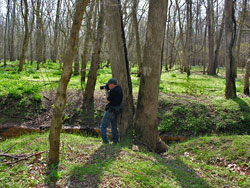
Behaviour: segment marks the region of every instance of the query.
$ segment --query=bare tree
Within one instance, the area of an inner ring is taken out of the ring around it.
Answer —
[[[133,31],[135,35],[136,45],[136,61],[139,68],[138,75],[139,76],[140,76],[142,68],[142,64],[141,49],[140,39],[138,25],[137,14],[138,4],[138,0],[133,0],[132,15]]]
[[[207,12],[207,16],[208,28],[207,26],[208,32],[208,37],[209,55],[209,60],[207,70],[208,75],[215,75],[216,73],[216,68],[214,64],[214,35],[215,31],[214,26],[214,6],[213,0],[208,0]]]
[[[39,66],[42,61],[42,50],[43,46],[42,33],[42,29],[43,25],[42,25],[41,8],[41,0],[37,0],[36,13],[36,49],[35,47],[36,51],[36,54],[37,68],[35,69],[39,70]]]
[[[78,42],[79,34],[80,29],[83,17],[83,15],[90,0],[77,0],[75,4],[76,7],[73,19],[72,30],[71,28],[70,36],[68,42],[67,49],[64,55],[63,60],[63,70],[62,74],[57,91],[56,98],[53,109],[53,113],[50,130],[49,139],[50,146],[49,153],[49,158],[48,162],[49,166],[56,165],[59,163],[59,157],[60,137],[60,133],[62,126],[62,114],[66,104],[66,94],[67,88],[70,78],[72,74],[72,66],[73,60],[76,50],[76,46]]]
[[[7,5],[7,9],[5,25],[4,36],[4,66],[8,65],[7,64],[7,31],[9,19],[10,0],[8,0]]]
[[[235,69],[235,74],[237,78],[237,68],[240,63],[240,53],[241,43],[242,33],[243,25],[246,19],[247,13],[247,0],[243,0],[242,11],[240,18],[239,29],[238,28],[237,44],[236,54]]]
[[[91,66],[89,71],[88,78],[84,95],[83,99],[83,103],[85,111],[88,117],[92,118],[93,120],[94,112],[94,94],[97,77],[97,73],[99,66],[100,58],[100,54],[103,40],[104,26],[104,9],[103,2],[104,1],[100,0],[100,9],[98,22],[97,33],[95,43],[93,46],[93,48],[91,60]]]
[[[225,0],[225,38],[226,58],[226,82],[225,97],[228,99],[235,97],[236,97],[235,75],[235,63],[234,54],[233,49],[234,51],[235,37],[236,31],[235,24],[236,24],[234,15],[235,7],[235,1],[233,0]]]
[[[15,37],[14,33],[16,22],[16,0],[13,0],[13,6],[11,20],[12,24],[11,27],[10,46],[10,61],[14,61],[15,59],[14,55],[15,45],[14,46]]]
[[[54,31],[54,43],[52,57],[52,61],[55,62],[56,62],[57,58],[58,50],[58,41],[59,25],[60,12],[61,8],[61,0],[57,0],[57,4],[56,17]]]
[[[157,127],[157,116],[158,100],[161,66],[161,56],[163,45],[165,25],[166,25],[167,1],[165,0],[157,0],[159,1],[150,0],[149,3],[148,21],[147,26],[146,40],[144,49],[142,74],[140,78],[140,86],[139,91],[137,108],[135,122],[135,127],[136,137],[140,142],[144,144],[150,149],[157,152],[164,152],[167,148],[165,144],[160,140]]]
[[[26,53],[28,50],[28,46],[31,34],[33,28],[34,18],[34,12],[33,14],[31,22],[31,25],[29,29],[29,23],[28,19],[29,15],[29,9],[27,0],[21,0],[22,18],[23,16],[25,28],[25,32],[23,42],[22,50],[19,63],[19,68],[18,70],[19,72],[23,70],[23,66],[25,62],[26,57]],[[24,9],[25,9],[23,13],[23,3],[24,5]],[[33,0],[31,2],[33,6]]]

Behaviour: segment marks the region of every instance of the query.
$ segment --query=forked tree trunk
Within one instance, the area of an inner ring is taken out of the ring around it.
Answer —
[[[228,99],[236,97],[235,75],[235,70],[234,72],[235,65],[234,52],[233,52],[235,41],[235,29],[234,27],[236,23],[235,24],[234,15],[234,5],[235,1],[233,0],[225,0],[225,37],[226,61],[226,82],[225,97]]]
[[[158,152],[162,152],[166,151],[167,147],[161,140],[158,134],[157,123],[158,99],[160,78],[161,66],[161,54],[163,46],[164,33],[166,22],[167,4],[167,0],[150,0],[149,3],[148,21],[147,25],[146,40],[144,49],[143,64],[143,70],[142,74],[140,78],[140,84],[137,107],[135,123],[135,128],[136,136],[137,140],[147,146],[150,150]]]
[[[244,94],[249,96],[249,83],[250,69],[250,59],[248,59],[246,65],[246,69],[244,81]]]
[[[127,56],[126,46],[125,42],[124,37],[122,18],[120,10],[120,0],[105,0],[105,20],[107,28],[106,32],[109,50],[109,56],[111,65],[112,73],[113,78],[117,79],[123,90],[123,103],[122,101],[123,109],[122,118],[120,124],[118,125],[119,129],[120,138],[122,139],[125,135],[127,131],[131,128],[133,120],[133,101],[132,92],[131,81]]]
[[[96,40],[94,45],[91,59],[91,66],[89,71],[88,78],[85,91],[83,98],[83,103],[86,114],[89,118],[93,118],[94,114],[94,94],[97,77],[97,73],[99,66],[100,58],[100,54],[103,41],[104,25],[104,9],[103,2],[104,1],[100,0],[100,10],[98,24]]]
[[[62,74],[57,91],[56,96],[56,100],[54,104],[53,110],[53,114],[50,128],[49,141],[50,145],[49,152],[49,156],[48,164],[49,166],[56,165],[59,163],[59,157],[60,137],[60,133],[62,126],[62,115],[64,108],[66,104],[66,94],[67,88],[72,72],[72,66],[73,60],[76,50],[76,46],[78,42],[79,33],[83,17],[86,7],[90,0],[77,0],[75,4],[76,8],[73,19],[73,22],[68,42],[66,51],[63,58],[63,70]]]

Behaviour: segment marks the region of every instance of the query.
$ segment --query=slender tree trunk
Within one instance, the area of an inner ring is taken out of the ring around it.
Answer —
[[[87,13],[86,24],[86,32],[85,37],[83,50],[82,54],[81,71],[81,82],[82,94],[84,94],[84,89],[86,74],[86,70],[88,58],[87,59],[89,52],[89,44],[91,37],[91,23],[92,15],[94,4],[95,3],[91,2],[90,9]]]
[[[5,25],[4,36],[4,66],[8,65],[7,64],[7,31],[8,27],[9,13],[10,4],[10,0],[8,0],[7,5],[7,9]]]
[[[52,59],[53,62],[56,62],[57,58],[58,50],[58,40],[59,24],[60,13],[61,7],[61,0],[57,0],[57,5],[56,18],[55,22],[54,35],[54,41],[53,45],[54,44],[53,48]]]
[[[93,119],[94,115],[94,94],[97,77],[97,73],[99,66],[100,58],[100,54],[103,40],[104,26],[104,11],[103,0],[100,0],[100,10],[98,24],[97,33],[95,43],[93,46],[93,50],[91,60],[91,66],[89,71],[88,78],[85,91],[83,98],[83,103],[85,110],[87,116],[91,119]]]
[[[214,61],[215,71],[218,67],[218,65],[219,51],[221,43],[221,41],[224,29],[224,13],[223,16],[221,26],[217,40],[215,52],[214,57]]]
[[[111,65],[112,73],[113,78],[116,78],[123,89],[123,103],[122,101],[123,109],[122,118],[119,127],[119,131],[121,140],[125,135],[132,125],[133,113],[133,106],[132,87],[129,69],[125,39],[124,29],[123,27],[122,16],[120,6],[120,0],[105,0],[105,20],[107,28],[106,32],[109,50],[109,57]]]
[[[49,157],[48,164],[49,166],[53,165],[57,165],[59,162],[59,157],[60,137],[60,133],[62,126],[62,114],[66,104],[66,94],[67,88],[72,72],[72,66],[73,60],[76,50],[76,46],[78,42],[79,34],[80,29],[83,17],[86,7],[90,0],[77,0],[75,4],[76,4],[76,8],[73,19],[73,22],[68,42],[67,49],[64,55],[63,60],[63,70],[62,74],[57,91],[56,98],[53,109],[53,114],[50,128],[49,141],[50,145],[49,152]]]
[[[187,53],[188,69],[184,72],[187,72],[187,76],[191,75],[190,74],[190,66],[193,58],[192,57],[192,1],[190,0],[186,0],[187,12],[187,21],[186,42]],[[186,67],[184,68],[186,69]]]
[[[170,67],[169,64],[168,53],[169,55],[169,39],[170,39],[169,35],[171,22],[170,23],[171,19],[171,14],[172,0],[169,2],[171,2],[168,10],[168,14],[167,25],[167,29],[165,39],[166,37],[165,43],[164,47],[165,45],[165,71],[168,71],[168,67]]]
[[[25,33],[23,43],[22,50],[19,63],[19,67],[18,71],[21,72],[23,69],[23,65],[25,64],[26,54],[28,50],[28,46],[31,34],[33,27],[34,19],[34,15],[33,15],[31,23],[30,30],[28,24],[29,24],[28,21],[29,9],[27,0],[21,0],[22,15],[24,20],[25,29]],[[25,10],[23,14],[23,2],[24,4],[24,8]],[[33,4],[33,1],[32,2]]]
[[[226,46],[225,44],[226,54],[226,82],[225,97],[228,99],[236,97],[235,75],[234,72],[235,74],[234,67],[235,69],[234,63],[235,65],[234,52],[233,52],[235,41],[235,26],[234,9],[235,1],[233,0],[225,0],[225,40]]]
[[[15,38],[14,31],[16,23],[15,20],[16,22],[16,0],[13,0],[13,7],[11,21],[12,21],[11,32],[10,48],[10,61],[14,61],[15,59],[15,55],[14,51],[15,49],[14,42]]]
[[[244,94],[249,96],[249,83],[250,69],[250,57],[247,61],[246,65],[246,69],[244,81]]]
[[[167,0],[157,0],[159,1],[150,0],[149,3],[148,21],[147,25],[146,40],[144,49],[143,64],[143,70],[142,74],[140,78],[140,84],[137,107],[135,123],[135,129],[137,140],[140,141],[150,149],[157,152],[162,152],[166,151],[167,147],[160,139],[158,134],[157,123],[158,100],[161,66],[161,52],[163,47],[164,33],[166,22],[167,4]]]
[[[42,21],[41,14],[40,10],[41,0],[37,0],[36,15],[36,54],[37,68],[35,69],[39,70],[40,63],[42,62],[42,50],[43,46],[42,33]]]
[[[236,58],[235,65],[235,75],[237,78],[237,68],[240,63],[240,53],[241,43],[242,33],[243,25],[245,21],[247,13],[247,0],[243,0],[242,16],[241,17],[238,31],[237,44]]]
[[[214,63],[214,32],[215,34],[214,25],[214,11],[213,0],[208,0],[207,16],[208,26],[208,37],[209,55],[209,59],[207,71],[208,75],[216,75],[216,69]]]
[[[138,4],[138,0],[133,0],[132,15],[133,30],[135,35],[136,43],[136,61],[139,68],[138,75],[139,76],[141,75],[142,65],[141,48],[139,32],[138,26],[137,15]]]
[[[190,74],[189,64],[188,59],[188,53],[187,48],[184,41],[184,37],[183,28],[181,20],[181,16],[180,9],[179,5],[178,0],[176,0],[176,4],[178,13],[178,20],[179,24],[180,36],[180,42],[182,46],[183,56],[182,55],[183,59],[183,63],[184,69],[187,74],[188,77]],[[181,71],[182,73],[182,70]]]

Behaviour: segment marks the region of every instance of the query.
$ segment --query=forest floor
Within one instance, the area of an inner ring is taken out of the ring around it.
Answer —
[[[1,143],[0,148],[0,152],[6,155],[0,155],[0,187],[30,187],[43,188],[52,187],[73,188],[77,187],[102,188],[115,188],[119,187],[130,188],[159,188],[167,187],[174,188],[220,188],[243,188],[250,187],[250,136],[223,136],[201,137],[184,142],[171,145],[169,151],[160,155],[148,151],[144,148],[134,144],[129,141],[124,141],[116,145],[103,145],[100,138],[87,137],[82,135],[66,134],[61,134],[60,163],[58,168],[48,175],[47,162],[49,144],[48,143],[48,133],[43,134],[36,134],[26,135],[16,138],[9,139]]]

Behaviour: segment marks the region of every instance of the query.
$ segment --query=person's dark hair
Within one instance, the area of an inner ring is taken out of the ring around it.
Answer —
[[[107,83],[108,84],[114,83],[112,84],[117,85],[117,80],[113,78],[112,78],[110,79],[109,80]]]

